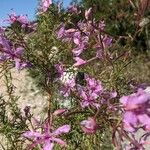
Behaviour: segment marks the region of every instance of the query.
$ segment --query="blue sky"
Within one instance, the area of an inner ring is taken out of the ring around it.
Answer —
[[[12,12],[12,8],[17,14],[27,14],[29,18],[29,19],[33,19],[35,14],[35,12],[38,2],[38,0],[0,0],[0,25],[4,25],[5,24],[1,21],[5,19],[6,19],[8,14],[9,14]],[[72,0],[63,0],[64,5],[65,7],[68,6],[71,1]]]

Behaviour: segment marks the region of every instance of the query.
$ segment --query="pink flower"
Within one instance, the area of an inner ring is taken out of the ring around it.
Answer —
[[[80,12],[77,7],[76,5],[70,5],[68,8],[68,12],[76,14],[79,14]]]
[[[74,60],[77,62],[72,66],[76,67],[81,66],[81,65],[86,64],[86,63],[87,62],[79,57],[74,57]]]
[[[65,28],[64,23],[58,31],[57,34],[58,39],[59,38],[63,38],[63,35],[64,37],[66,30],[65,32]]]
[[[130,111],[126,111],[128,112],[125,112],[123,122],[124,122],[124,126],[125,130],[131,132],[135,131],[135,127],[137,126],[138,120],[136,114]]]
[[[142,105],[149,101],[150,99],[150,94],[141,89],[139,89],[137,93],[134,93],[128,96],[124,96],[120,98],[120,102],[122,103],[126,110],[133,110],[138,108]]]
[[[84,120],[80,123],[81,125],[82,130],[87,134],[91,134],[96,132],[97,128],[98,127],[95,119],[93,118],[88,118],[88,120]]]
[[[33,142],[30,146],[29,144],[29,149],[31,149],[35,148],[38,144],[43,145],[43,150],[52,150],[54,145],[54,142],[56,142],[61,145],[63,146],[67,146],[66,142],[65,142],[59,138],[57,137],[62,134],[67,133],[70,131],[70,125],[64,125],[55,130],[51,132],[50,133],[50,128],[48,124],[49,123],[46,123],[43,128],[44,129],[42,133],[36,132],[38,131],[28,131],[23,134],[24,137],[28,138],[33,140]]]
[[[0,44],[4,50],[5,51],[10,52],[11,50],[11,46],[9,40],[8,42],[8,38],[7,40],[3,35],[0,35]]]
[[[89,9],[85,11],[85,17],[88,21],[90,15],[91,15],[92,8],[89,8]]]
[[[131,132],[133,132],[141,127],[145,130],[148,131],[150,131],[150,109],[149,111],[150,105],[150,93],[147,92],[141,89],[140,88],[137,92],[127,96],[123,96],[120,100],[121,103],[123,104],[124,108],[123,121],[125,130]]]
[[[55,68],[56,68],[59,74],[59,78],[60,77],[63,75],[64,71],[63,64],[61,63],[57,63],[59,64],[55,64]]]
[[[69,79],[64,83],[64,87],[61,89],[60,93],[61,91],[61,93],[64,97],[68,97],[70,95],[71,91],[73,91],[76,84],[74,79]]]
[[[98,25],[98,26],[100,30],[104,30],[105,26],[106,26],[104,21],[100,21]]]
[[[20,56],[23,54],[24,50],[24,48],[23,47],[20,47],[16,48],[16,49],[14,53],[15,55],[19,57]]]
[[[23,25],[24,23],[25,25],[30,23],[29,22],[27,15],[16,15],[16,13],[14,12],[11,14],[10,14],[8,19],[5,20],[12,24],[18,21],[20,23]]]
[[[79,45],[81,40],[81,36],[80,32],[75,32],[74,35],[73,40],[76,45]]]
[[[150,131],[150,116],[146,114],[141,114],[137,116],[139,120],[139,121],[141,124],[142,125],[145,127],[145,130]]]
[[[64,108],[60,109],[58,109],[54,111],[53,115],[56,116],[58,116],[63,114],[68,110]]]
[[[48,8],[49,8],[52,3],[52,0],[42,0],[42,8],[43,12],[46,12]]]

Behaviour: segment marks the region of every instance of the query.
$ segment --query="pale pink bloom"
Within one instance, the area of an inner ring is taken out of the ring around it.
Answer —
[[[83,51],[85,46],[83,45],[79,46],[78,47],[73,49],[72,51],[75,56],[79,56]]]
[[[150,116],[149,116],[146,114],[141,114],[137,116],[139,120],[139,122],[142,123],[140,124],[144,126],[146,130],[150,131]]]
[[[54,145],[54,141],[55,142],[63,146],[67,146],[66,142],[62,140],[59,138],[57,137],[60,135],[64,133],[68,133],[70,130],[70,125],[64,125],[55,130],[51,132],[50,133],[50,128],[48,124],[48,123],[44,125],[43,130],[44,128],[43,133],[40,133],[36,131],[28,131],[23,134],[24,137],[28,138],[33,140],[33,142],[30,146],[29,144],[29,149],[33,149],[34,148],[39,144],[43,146],[43,150],[52,150]]]
[[[82,130],[87,134],[91,134],[96,132],[97,128],[98,127],[95,119],[90,117],[89,116],[88,120],[84,120],[80,123],[81,125]]]
[[[42,0],[42,7],[41,5],[43,12],[46,12],[48,8],[49,8],[52,3],[52,0]]]
[[[125,112],[123,122],[124,122],[124,126],[125,130],[131,132],[135,131],[135,127],[137,126],[138,121],[137,117],[135,113],[130,111],[126,111],[128,112]]]
[[[68,12],[76,14],[78,14],[82,11],[79,11],[76,5],[70,5],[68,8]]]
[[[15,12],[13,12],[13,13],[9,15],[9,19],[5,20],[8,21],[11,23],[15,23],[13,22],[17,21],[17,16]]]
[[[29,23],[29,21],[27,15],[16,15],[16,13],[14,12],[11,14],[10,14],[8,19],[5,20],[12,24],[18,21],[19,22],[22,24],[26,24],[25,25]]]
[[[59,38],[63,38],[66,32],[64,23],[59,30],[58,29],[57,36]]]
[[[85,17],[88,21],[90,14],[91,16],[92,9],[93,8],[89,8],[89,9],[85,11]]]
[[[110,93],[110,98],[116,98],[117,96],[117,92],[115,91]]]
[[[64,32],[68,33],[72,33],[76,32],[76,29],[72,28],[69,29]]]
[[[25,15],[20,15],[19,17],[18,15],[17,21],[21,23],[22,24],[28,24],[29,22],[28,17]]]
[[[60,109],[58,109],[54,111],[53,115],[56,116],[58,116],[63,114],[68,110],[64,108]]]
[[[73,40],[76,45],[79,45],[81,40],[81,36],[80,32],[75,32],[74,35]]]
[[[139,89],[137,93],[134,93],[130,95],[121,97],[120,100],[120,101],[123,105],[126,110],[133,110],[138,108],[142,105],[143,105],[150,100],[150,94],[141,89]]]
[[[76,67],[80,66],[84,64],[86,64],[87,61],[84,60],[79,57],[74,57],[74,60],[77,62],[72,66]]]
[[[98,25],[98,26],[100,30],[104,30],[105,26],[106,26],[104,21],[100,21]]]
[[[16,49],[14,53],[15,55],[19,57],[23,54],[24,50],[24,48],[23,47],[20,47],[16,48]]]
[[[62,88],[60,92],[61,92],[61,95],[62,93],[64,97],[68,97],[70,95],[71,91],[73,91],[76,84],[74,79],[68,79],[65,83],[63,88]]]

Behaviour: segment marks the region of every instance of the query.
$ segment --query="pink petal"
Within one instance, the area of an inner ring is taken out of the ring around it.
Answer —
[[[75,37],[73,40],[76,45],[79,45],[80,43],[80,41],[78,37]]]
[[[15,68],[18,70],[22,69],[21,68],[21,64],[20,59],[15,59]]]
[[[89,134],[91,134],[95,133],[95,130],[86,128],[86,127],[81,126],[82,129],[84,133]]]
[[[82,130],[86,133],[89,134],[87,133],[91,134],[89,133],[95,133],[97,128],[96,120],[93,118],[88,118],[88,120],[84,120],[80,123],[81,125]]]
[[[43,150],[52,150],[54,146],[54,144],[49,141],[51,140],[47,140],[44,145],[43,148]]]
[[[128,96],[124,96],[120,98],[120,103],[122,103],[125,107],[127,104],[128,100]]]
[[[77,62],[72,66],[76,67],[82,65],[86,63],[86,61],[78,57],[74,57],[74,60]]]
[[[55,116],[61,115],[66,111],[68,110],[66,109],[57,109],[59,110],[55,110],[53,114]]]
[[[52,0],[42,0],[42,9],[45,13],[49,7],[52,3]]]
[[[78,47],[72,50],[72,51],[75,56],[79,56],[83,51],[83,48],[82,47]]]
[[[135,130],[136,129],[132,126],[130,126],[132,125],[127,122],[124,122],[123,125],[124,129],[129,132],[134,132]]]
[[[22,47],[18,47],[15,52],[15,54],[19,56],[23,54],[24,48]]]
[[[23,136],[29,138],[42,137],[42,134],[41,134],[37,132],[32,131],[28,131],[24,133],[23,132]]]
[[[66,33],[72,33],[76,31],[76,29],[72,28],[67,30],[66,29]]]
[[[128,123],[132,125],[136,126],[138,121],[137,118],[136,114],[134,112],[130,111],[126,111],[124,114],[124,122]]]
[[[56,142],[63,146],[67,146],[66,142],[65,142],[59,138],[56,138],[52,137],[51,140]]]
[[[69,132],[71,128],[70,125],[62,125],[64,126],[60,127],[53,132],[53,134],[58,135],[62,134],[63,133],[68,133]]]
[[[146,114],[140,114],[142,115],[138,115],[138,118],[141,124],[150,126],[150,117]]]
[[[112,92],[111,94],[111,98],[116,98],[117,96],[117,92]]]
[[[89,9],[85,11],[85,18],[88,20],[92,10],[92,8],[89,8]]]

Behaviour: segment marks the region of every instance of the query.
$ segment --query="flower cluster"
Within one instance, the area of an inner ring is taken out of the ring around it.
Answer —
[[[88,73],[80,72],[80,67],[83,67],[93,60],[106,60],[106,64],[104,66],[109,62],[114,72],[119,69],[114,69],[113,60],[111,61],[112,57],[108,49],[112,43],[112,39],[105,31],[105,21],[96,21],[93,17],[93,12],[92,8],[90,8],[84,12],[81,20],[71,23],[71,21],[67,23],[62,23],[56,34],[58,39],[52,38],[58,47],[57,43],[63,42],[68,43],[71,50],[72,58],[74,62],[66,65],[58,61],[57,64],[52,61],[53,56],[59,52],[57,47],[53,45],[49,46],[56,52],[53,54],[45,51],[43,56],[37,57],[36,54],[27,57],[25,56],[26,44],[23,35],[26,32],[23,32],[21,40],[18,38],[14,43],[8,39],[3,28],[0,28],[0,62],[10,62],[14,64],[17,70],[31,66],[28,60],[31,60],[33,64],[37,63],[36,68],[40,70],[39,72],[45,77],[44,84],[42,84],[44,90],[47,92],[49,101],[48,116],[41,125],[36,119],[37,125],[33,126],[32,122],[33,116],[31,115],[29,106],[25,107],[24,112],[24,118],[29,118],[28,120],[31,124],[32,129],[23,133],[23,137],[33,142],[28,148],[33,149],[38,146],[44,150],[52,150],[55,142],[65,147],[67,146],[66,142],[59,138],[62,134],[69,132],[71,127],[67,124],[59,127],[55,130],[55,123],[53,119],[59,117],[63,119],[71,114],[79,113],[83,116],[78,118],[81,120],[78,123],[85,134],[95,134],[100,125],[99,121],[105,122],[109,121],[108,125],[112,127],[114,133],[118,132],[117,136],[121,136],[120,141],[125,137],[128,139],[131,145],[127,148],[131,149],[144,150],[143,146],[146,142],[146,140],[142,140],[147,136],[146,134],[138,141],[129,137],[129,133],[133,138],[135,133],[140,128],[149,133],[150,131],[150,93],[146,90],[140,89],[136,92],[130,95],[119,97],[119,92],[115,92],[114,86],[111,86],[111,90],[114,89],[114,91],[109,91],[103,86],[102,82]],[[34,26],[28,19],[26,15],[17,15],[12,12],[7,20],[12,25],[11,28],[14,34],[18,36],[15,31],[19,24],[22,29],[30,28],[34,30]],[[74,99],[73,109],[63,107],[53,111],[57,106],[57,105],[53,107],[53,91],[55,94],[55,86],[48,85],[51,83],[57,86],[64,98],[73,97],[72,103]],[[52,3],[52,0],[41,0],[41,9],[45,16],[47,11]],[[67,11],[72,14],[68,16],[83,14],[74,4]],[[52,77],[54,73],[54,78],[53,82],[48,82]],[[121,112],[123,112],[123,118],[119,118]],[[33,41],[37,42],[36,39],[38,37],[38,33]],[[86,71],[86,66],[82,71]],[[45,41],[46,43],[47,38],[43,38]],[[52,66],[50,71],[49,64]],[[38,22],[38,23],[42,22],[42,19]],[[29,54],[33,54],[31,50]],[[48,57],[50,61],[46,61]],[[69,70],[72,74],[68,74]],[[103,121],[103,113],[105,116]],[[56,123],[60,123],[57,119]],[[83,119],[84,116],[87,119]],[[120,100],[119,104],[118,97]],[[115,134],[112,136],[115,137]],[[41,37],[42,31],[40,35]],[[36,59],[32,58],[36,57]],[[108,57],[109,61],[107,61]],[[81,114],[85,113],[85,115]]]
[[[52,0],[42,0],[41,4],[41,8],[43,12],[46,12],[47,10],[50,6],[52,4]]]
[[[71,93],[77,94],[76,95],[80,100],[80,104],[82,108],[88,107],[90,106],[99,109],[99,108],[102,102],[106,100],[106,101],[116,97],[117,95],[117,93],[115,92],[110,92],[106,91],[104,87],[102,85],[101,81],[97,80],[96,79],[92,77],[87,74],[80,72],[76,73],[76,74],[71,76],[69,73],[69,77],[66,77],[65,81],[61,80],[63,79],[66,73],[64,72],[61,77],[60,79],[63,83],[63,85],[60,91],[61,91],[62,96],[67,97],[71,95]],[[77,78],[78,75],[79,73],[81,77],[81,78],[79,82]]]
[[[64,24],[63,23],[57,33],[58,38],[65,42],[72,42],[74,46],[75,47],[71,50],[73,54],[73,57],[76,62],[74,65],[75,67],[88,63],[91,59],[90,57],[90,60],[86,60],[82,59],[80,55],[84,53],[82,52],[86,52],[89,50],[94,49],[95,51],[95,56],[92,57],[94,58],[98,58],[102,59],[104,55],[104,49],[108,48],[112,43],[112,38],[111,38],[106,34],[104,33],[104,29],[105,25],[104,21],[101,21],[97,22],[93,19],[89,19],[92,17],[90,17],[92,9],[90,8],[89,10],[85,11],[85,18],[83,21],[79,21],[73,28],[66,29]],[[95,39],[94,44],[91,45],[89,41],[93,40],[94,39]]]
[[[98,127],[98,126],[95,119],[94,118],[90,118],[89,116],[88,120],[85,120],[81,121],[80,125],[81,125],[82,130],[87,134],[91,134],[95,133]]]
[[[141,126],[144,130],[149,131],[150,131],[150,115],[149,117],[150,111],[149,112],[150,104],[150,93],[147,92],[142,89],[140,89],[136,92],[138,93],[134,93],[128,96],[123,96],[120,100],[121,103],[123,104],[124,110],[125,111],[123,119],[125,131],[126,130],[130,132],[133,132],[140,128]]]
[[[36,147],[38,146],[36,145],[40,145],[43,146],[43,150],[52,150],[54,146],[54,142],[55,142],[61,145],[66,147],[67,146],[66,142],[65,142],[59,138],[57,137],[61,135],[61,134],[68,133],[70,130],[70,125],[64,125],[53,131],[52,130],[52,129],[48,123],[44,123],[44,124],[37,128],[40,129],[40,128],[42,129],[42,133],[39,132],[41,131],[27,131],[22,135],[25,137],[33,140],[33,143],[27,148],[32,149]]]
[[[11,61],[15,62],[15,66],[17,70],[21,69],[25,67],[30,66],[30,63],[25,60],[23,60],[22,54],[23,56],[24,49],[25,48],[21,47],[14,48],[8,39],[5,37],[3,32],[1,32],[0,35],[0,62],[3,62],[8,60]]]
[[[16,13],[14,12],[11,14],[10,14],[8,19],[5,20],[7,21],[11,24],[16,23],[14,22],[19,22],[20,24],[25,25],[29,24],[29,21],[27,15],[16,15]]]
[[[32,32],[36,30],[37,23],[33,22],[30,22],[27,15],[18,15],[14,12],[10,14],[9,14],[7,19],[4,21],[7,22],[11,25],[17,25],[17,26],[22,28],[20,29],[24,29],[24,31],[26,31],[28,33]]]
[[[86,86],[84,86],[78,85],[78,95],[80,95],[81,101],[81,105],[83,108],[86,107],[90,106],[98,108],[100,107],[100,99],[99,99],[101,95],[104,90],[100,81],[95,79],[88,76],[85,77]]]

